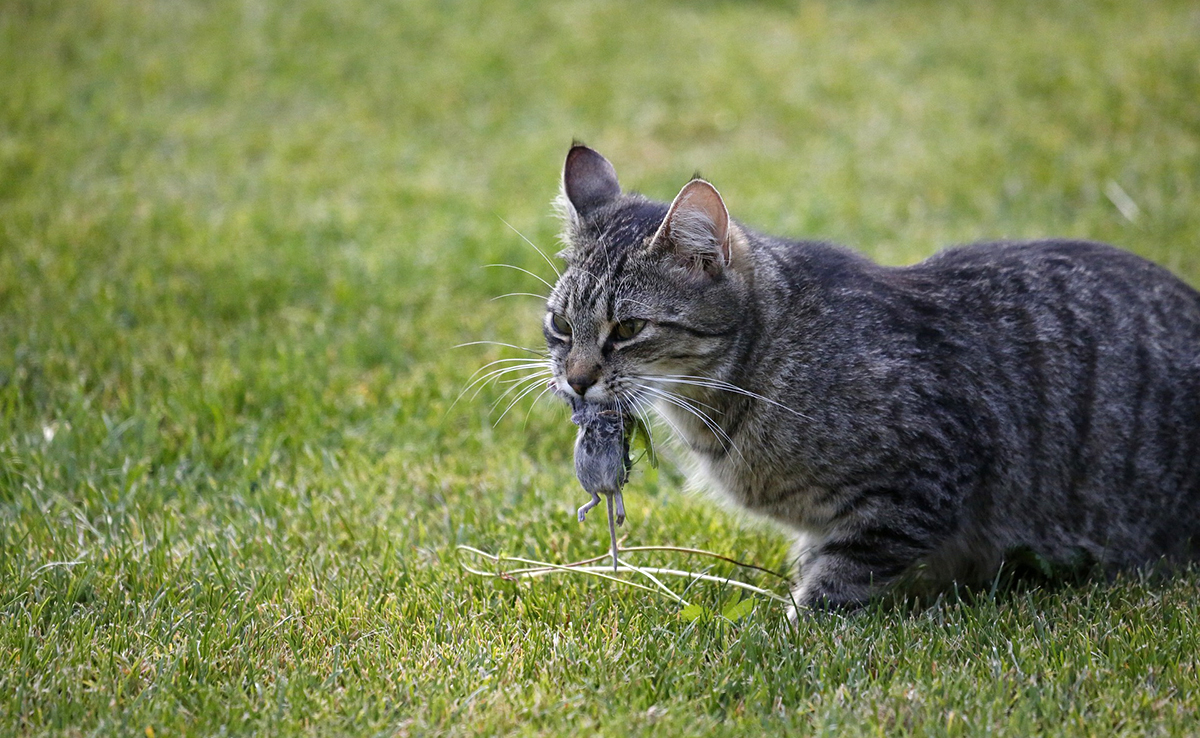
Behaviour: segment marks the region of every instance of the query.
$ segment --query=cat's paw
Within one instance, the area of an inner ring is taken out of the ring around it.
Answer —
[[[860,609],[867,604],[876,592],[869,577],[862,581],[857,581],[853,578],[841,576],[841,562],[835,557],[819,557],[803,568],[798,582],[791,591],[791,602],[787,611],[788,620],[794,624],[802,618],[825,613],[849,613]]]
[[[787,619],[791,624],[796,625],[802,620],[817,617],[827,617],[831,615],[851,615],[862,610],[868,602],[869,598],[846,600],[836,600],[826,597],[801,601],[796,599],[793,594],[793,601],[788,606],[786,612]]]

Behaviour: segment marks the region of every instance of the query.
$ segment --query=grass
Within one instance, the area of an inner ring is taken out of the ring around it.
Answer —
[[[548,402],[518,407],[493,428],[498,387],[449,409],[473,369],[508,352],[497,347],[449,348],[472,339],[538,344],[537,301],[489,297],[540,286],[517,272],[479,268],[502,261],[545,274],[548,268],[499,218],[551,249],[557,227],[547,209],[568,142],[578,136],[609,155],[628,186],[668,199],[697,168],[717,183],[737,217],[770,231],[839,239],[889,263],[912,263],[946,244],[988,237],[1077,236],[1119,243],[1200,284],[1200,21],[1193,2],[900,2],[496,3],[128,0],[8,0],[0,11],[0,621],[0,733],[8,735],[473,735],[1200,735],[1200,572],[1157,583],[1136,578],[1049,588],[1021,587],[915,610],[878,607],[854,619],[814,618],[790,632],[777,605],[763,600],[738,621],[681,618],[678,604],[602,582],[554,577],[528,586],[469,577],[455,563],[457,544],[557,562],[604,551],[606,526],[577,524],[567,413]],[[629,543],[697,546],[780,569],[788,542],[686,493],[671,463],[636,473],[627,493]],[[729,589],[697,584],[688,597],[714,609],[729,603]],[[663,554],[659,565],[702,565]]]

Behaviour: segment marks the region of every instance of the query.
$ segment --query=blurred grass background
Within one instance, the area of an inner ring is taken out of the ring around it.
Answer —
[[[449,409],[473,369],[508,351],[453,345],[479,339],[537,346],[539,305],[489,297],[541,286],[516,272],[480,268],[495,261],[549,271],[500,217],[549,251],[558,228],[549,211],[566,147],[577,136],[609,156],[626,186],[668,200],[697,168],[719,186],[736,218],[770,232],[841,240],[888,264],[912,263],[951,243],[994,237],[1071,236],[1116,242],[1200,282],[1200,8],[1185,0],[1153,2],[530,2],[6,0],[0,12],[0,733],[28,735],[635,734],[1197,735],[1197,576],[1010,593],[915,613],[879,610],[850,621],[816,620],[790,632],[766,603],[738,623],[687,622],[661,601],[583,581],[542,582],[530,589],[467,578],[453,562],[457,542],[561,561],[605,548],[603,525],[578,526],[567,414],[549,402],[517,408],[493,429],[498,388]],[[629,543],[691,544],[781,568],[787,541],[682,493],[679,473],[638,471],[629,490]],[[704,590],[693,596],[717,603],[729,593]]]

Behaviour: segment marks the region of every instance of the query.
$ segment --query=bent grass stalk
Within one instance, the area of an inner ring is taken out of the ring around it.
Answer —
[[[630,564],[626,555],[615,572],[627,571],[642,575],[653,583],[653,587],[615,575],[609,566],[599,566],[594,564],[614,555],[610,553],[566,564],[560,564],[489,553],[467,545],[458,545],[456,549],[502,565],[508,562],[529,565],[525,568],[494,572],[482,571],[460,560],[460,565],[465,571],[479,576],[512,580],[531,579],[556,574],[574,572],[615,582],[626,586],[666,596],[686,607],[691,604],[655,576],[673,576],[730,585],[784,604],[791,603],[790,599],[760,587],[731,578],[683,570],[657,567],[640,567]],[[786,581],[786,577],[769,569],[745,563],[705,550],[670,546],[641,546],[618,549],[624,553],[655,551],[663,551],[702,555],[771,574]]]

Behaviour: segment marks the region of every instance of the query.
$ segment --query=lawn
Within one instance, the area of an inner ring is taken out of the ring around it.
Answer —
[[[0,735],[840,735],[1200,735],[1200,570],[1173,579],[1010,586],[920,608],[876,607],[856,617],[813,617],[790,630],[778,605],[762,598],[738,620],[687,618],[671,600],[580,576],[520,584],[477,578],[458,567],[457,544],[560,562],[602,553],[609,538],[599,515],[580,526],[567,411],[547,399],[506,408],[502,384],[452,403],[477,367],[521,352],[473,340],[539,346],[539,300],[495,295],[545,289],[523,272],[483,266],[501,261],[549,278],[552,270],[505,222],[553,254],[558,226],[549,209],[567,146],[577,137],[605,152],[629,187],[666,200],[698,169],[718,185],[736,218],[768,231],[844,241],[889,264],[912,263],[948,244],[982,238],[1060,235],[1119,243],[1200,283],[1200,14],[1192,0],[1077,2],[1063,0],[866,2],[434,2],[430,0],[5,0],[0,18]],[[658,471],[639,465],[626,492],[628,545],[694,545],[772,568],[787,566],[786,539],[689,492],[670,452]],[[643,562],[687,566],[777,587],[770,579],[675,555],[645,554]],[[687,597],[714,610],[730,603],[730,587],[697,583]]]

